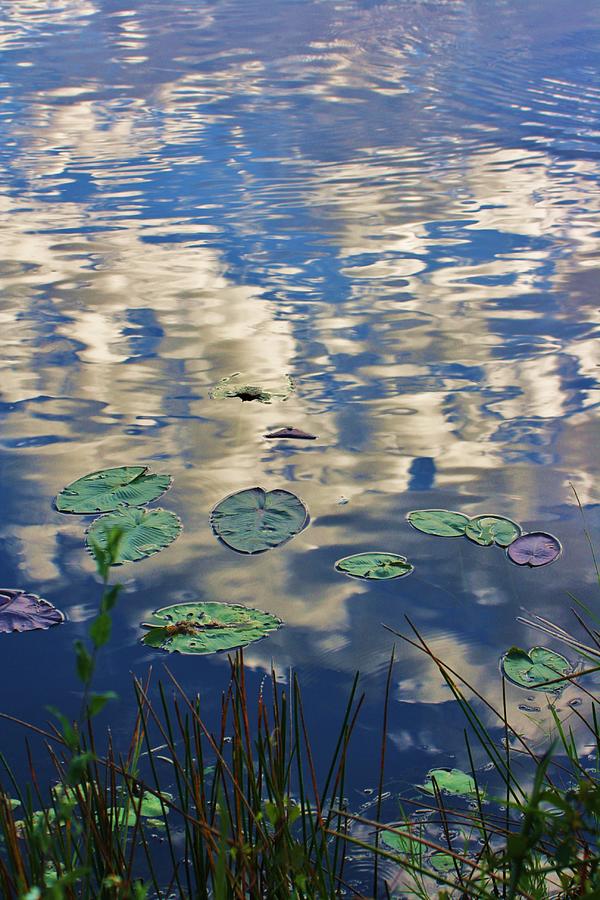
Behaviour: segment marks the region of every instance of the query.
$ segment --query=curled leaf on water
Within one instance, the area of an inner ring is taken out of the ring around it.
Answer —
[[[155,611],[149,621],[142,623],[142,627],[150,629],[142,639],[143,644],[170,652],[195,655],[226,651],[245,646],[264,637],[281,626],[281,620],[272,614],[237,604],[209,601],[205,602],[175,604]]]
[[[106,549],[113,529],[118,528],[121,533],[113,565],[119,565],[125,562],[141,560],[162,550],[175,540],[182,531],[181,521],[175,513],[160,508],[148,510],[144,509],[131,508],[107,514],[98,518],[91,524],[86,533],[86,541],[89,549],[95,545],[101,549]]]
[[[404,556],[384,551],[370,551],[349,556],[339,560],[334,564],[337,570],[354,577],[377,580],[393,579],[410,574],[415,569]]]
[[[17,589],[0,588],[0,633],[23,632],[39,629],[45,630],[53,626],[64,622],[64,614],[50,603],[34,594]]]
[[[408,513],[407,518],[410,524],[418,530],[431,535],[451,537],[464,535],[470,518],[462,513],[441,509],[427,509],[425,510],[415,510]]]
[[[286,400],[295,389],[294,381],[289,375],[285,376],[284,383],[279,390],[269,389],[246,380],[242,374],[238,372],[222,378],[209,393],[210,399],[238,398],[244,402],[257,401],[261,403],[269,403],[274,399]]]
[[[471,518],[467,525],[465,532],[467,538],[482,546],[489,546],[495,543],[502,547],[506,547],[513,543],[521,534],[522,529],[518,524],[507,518],[493,515],[481,515]]]
[[[278,546],[288,541],[305,527],[308,521],[308,512],[302,501],[294,494],[286,490],[277,489],[267,492],[258,486],[233,493],[218,503],[211,512],[210,522],[215,533],[226,545],[238,552],[250,554],[260,553]]]
[[[113,511],[122,507],[136,507],[146,505],[161,496],[172,484],[172,476],[165,474],[146,474],[149,469],[145,466],[123,466],[96,471],[84,476],[71,483],[56,496],[55,503],[57,510],[65,513],[88,514]]]
[[[553,562],[561,555],[562,547],[558,539],[552,534],[541,532],[532,532],[521,535],[508,547],[507,554],[510,560],[518,565],[526,565],[530,567],[540,567]]]
[[[518,647],[511,647],[501,660],[501,669],[508,680],[520,687],[530,690],[535,690],[558,694],[564,688],[564,683],[547,684],[572,673],[572,667],[566,658],[552,650],[542,647],[533,647],[528,652]]]
[[[264,434],[264,437],[268,439],[284,439],[307,440],[316,440],[316,435],[308,433],[294,427],[287,426],[278,430]]]
[[[470,797],[477,795],[477,790],[475,782],[472,776],[459,769],[453,768],[436,768],[429,771],[426,776],[425,783],[419,786],[422,791],[428,794],[434,795],[436,791],[436,787],[442,793],[448,795]]]

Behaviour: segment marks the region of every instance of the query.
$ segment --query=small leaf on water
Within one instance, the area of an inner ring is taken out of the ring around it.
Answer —
[[[157,499],[171,486],[172,480],[171,475],[147,474],[147,466],[123,466],[96,471],[82,477],[71,483],[56,496],[55,503],[57,510],[64,513],[87,514],[113,511],[122,507],[136,507],[145,505]]]
[[[541,532],[532,532],[521,535],[508,547],[507,554],[511,561],[518,565],[527,565],[531,567],[540,567],[553,562],[561,555],[562,547],[558,539],[552,534]]]
[[[511,647],[501,660],[501,668],[506,677],[515,684],[528,690],[537,690],[552,693],[559,693],[563,688],[565,684],[552,684],[544,686],[545,682],[553,681],[572,672],[572,667],[566,658],[552,650],[542,647],[533,647],[528,652],[518,647]]]
[[[23,632],[38,629],[46,629],[64,622],[64,614],[50,603],[34,594],[17,589],[0,588],[0,633]]]
[[[308,440],[315,440],[316,436],[293,427],[285,427],[273,432],[267,433],[263,436],[268,439],[285,439]]]
[[[415,510],[408,513],[407,518],[410,524],[418,530],[431,535],[452,537],[464,535],[470,518],[462,513],[441,509],[429,509],[427,510]]]
[[[262,403],[270,403],[274,397],[285,401],[295,389],[293,379],[286,374],[284,387],[280,390],[268,390],[261,386],[245,381],[241,373],[235,373],[222,379],[218,383],[209,393],[210,399],[238,398],[244,402],[256,401]]]
[[[181,521],[175,513],[159,508],[149,510],[132,508],[110,513],[100,517],[91,524],[86,533],[87,544],[92,540],[101,547],[105,546],[109,535],[114,527],[119,527],[122,532],[117,557],[113,564],[118,565],[128,561],[138,561],[154,554],[165,548],[178,537],[182,529]]]
[[[423,844],[417,839],[422,836],[424,830],[422,824],[409,821],[394,823],[386,823],[390,828],[394,828],[400,831],[408,832],[409,836],[400,835],[390,831],[379,830],[379,840],[387,847],[401,855],[416,857],[420,857],[422,853]]]
[[[159,649],[186,654],[204,654],[229,650],[249,644],[278,629],[282,624],[279,618],[263,611],[236,604],[208,601],[204,602],[175,604],[155,611],[148,622],[142,623],[142,627],[150,629],[142,639],[143,644]]]
[[[169,806],[161,803],[161,799],[153,794],[145,792],[140,802],[139,798],[129,798],[128,806],[121,807],[119,825],[125,824],[129,827],[134,827],[137,821],[140,816],[146,818],[160,821],[161,825],[164,825],[164,821],[161,817],[165,814],[169,814],[170,810]],[[167,792],[160,792],[164,801],[173,801],[173,795]],[[127,819],[124,818],[127,811]],[[152,824],[156,827],[155,823]]]
[[[425,783],[419,786],[422,791],[431,795],[435,794],[434,781],[439,791],[444,794],[467,797],[476,796],[477,793],[474,778],[461,770],[454,768],[450,769],[446,768],[436,768],[431,770],[427,773]]]
[[[308,511],[300,499],[294,494],[285,490],[276,490],[265,492],[261,487],[254,487],[231,494],[218,503],[211,512],[210,521],[214,531],[225,544],[237,552],[251,554],[260,553],[278,546],[288,541],[306,526],[308,519]]]
[[[519,525],[508,518],[492,515],[481,515],[473,518],[468,522],[465,533],[470,540],[483,546],[489,546],[495,543],[500,546],[507,547],[521,535],[521,529]]]
[[[454,857],[447,853],[440,851],[436,851],[429,856],[426,860],[426,864],[435,872],[440,875],[444,875],[455,871],[456,866],[460,867],[460,861],[455,861]]]
[[[404,556],[384,551],[372,551],[356,554],[338,560],[335,564],[336,569],[354,577],[376,580],[393,579],[410,574],[415,569]]]

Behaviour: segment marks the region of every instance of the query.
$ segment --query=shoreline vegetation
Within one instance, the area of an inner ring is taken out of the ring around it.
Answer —
[[[406,635],[387,627],[396,643],[402,641],[426,655],[439,672],[465,717],[465,769],[433,769],[424,777],[419,800],[401,800],[395,821],[381,822],[388,748],[388,717],[395,650],[391,651],[382,715],[380,758],[373,818],[353,812],[345,796],[347,761],[361,750],[354,735],[363,701],[358,673],[353,680],[325,771],[318,771],[297,677],[283,687],[272,672],[256,698],[247,694],[243,650],[230,657],[230,676],[222,695],[220,728],[211,730],[203,714],[201,695],[188,696],[167,668],[167,684],[158,684],[158,700],[150,699],[150,680],[132,679],[138,713],[126,753],[114,747],[110,734],[99,734],[93,719],[116,695],[91,690],[99,652],[111,638],[111,611],[118,601],[120,585],[108,585],[112,567],[120,562],[121,530],[113,528],[102,543],[89,542],[104,587],[98,614],[89,628],[88,641],[75,643],[76,672],[84,691],[80,714],[75,722],[54,708],[55,725],[43,728],[1,715],[43,739],[54,773],[54,783],[45,790],[36,774],[35,756],[27,742],[31,783],[20,786],[4,756],[0,757],[0,893],[7,900],[214,898],[218,900],[357,897],[368,898],[595,898],[600,896],[600,851],[598,845],[600,807],[598,698],[588,677],[600,670],[600,616],[572,596],[579,637],[540,617],[523,621],[577,654],[577,667],[547,648],[510,648],[502,664],[502,704],[499,710],[436,654],[408,618]],[[541,753],[511,725],[506,698],[507,679],[546,700],[554,728]],[[588,733],[594,760],[579,751],[572,728],[559,717],[554,702],[568,683],[575,683],[586,698],[584,712],[573,706],[568,710]],[[600,574],[591,537],[583,520],[599,586]],[[361,878],[352,871],[355,858],[361,859]],[[499,797],[488,791],[488,782],[499,786]]]

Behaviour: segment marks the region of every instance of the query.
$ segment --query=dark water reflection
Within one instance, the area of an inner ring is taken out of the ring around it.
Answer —
[[[407,2],[159,2],[155,0],[10,0],[0,32],[4,51],[1,93],[1,427],[3,581],[35,590],[63,607],[71,621],[54,632],[2,639],[2,708],[38,720],[43,703],[76,704],[69,648],[94,612],[99,590],[82,547],[82,521],[55,514],[49,500],[72,477],[105,466],[142,460],[174,475],[176,484],[164,502],[184,519],[185,534],[161,556],[122,570],[127,591],[117,616],[117,636],[101,671],[104,684],[126,695],[129,673],[163,661],[139,646],[139,623],[156,606],[197,597],[255,604],[280,614],[287,627],[246,653],[259,681],[272,662],[282,679],[299,672],[314,722],[326,734],[357,667],[366,675],[368,698],[352,790],[358,795],[376,751],[381,686],[392,642],[381,621],[402,629],[407,613],[447,658],[493,698],[498,696],[497,658],[510,644],[536,641],[515,619],[523,607],[568,621],[568,590],[589,599],[593,584],[591,563],[568,485],[572,480],[596,525],[598,363],[600,8],[590,0]],[[439,678],[419,655],[402,647],[395,674],[390,775],[409,785],[431,764],[464,763],[461,723]],[[295,489],[311,509],[311,527],[284,548],[256,558],[238,557],[216,542],[207,525],[208,511],[225,493],[255,484]],[[408,509],[444,505],[471,513],[495,511],[558,535],[566,547],[560,563],[534,573],[511,567],[500,552],[421,536],[404,524]],[[416,574],[395,584],[367,585],[336,575],[332,563],[343,555],[375,546],[407,554]],[[265,382],[292,373],[299,389],[287,402],[266,406],[208,399],[216,380],[240,369]],[[181,659],[169,663],[188,688],[222,687],[224,660]],[[283,446],[263,440],[264,431],[288,424],[320,435],[313,445]],[[116,730],[125,725],[130,711],[125,703],[110,713]],[[4,735],[3,750],[17,745],[13,731]]]

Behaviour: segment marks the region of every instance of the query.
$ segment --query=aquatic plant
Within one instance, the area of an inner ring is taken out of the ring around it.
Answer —
[[[252,554],[264,552],[288,541],[305,527],[308,521],[308,512],[303,502],[292,492],[279,489],[267,492],[259,486],[232,493],[216,505],[210,514],[210,522],[215,533],[226,545],[240,553]]]

